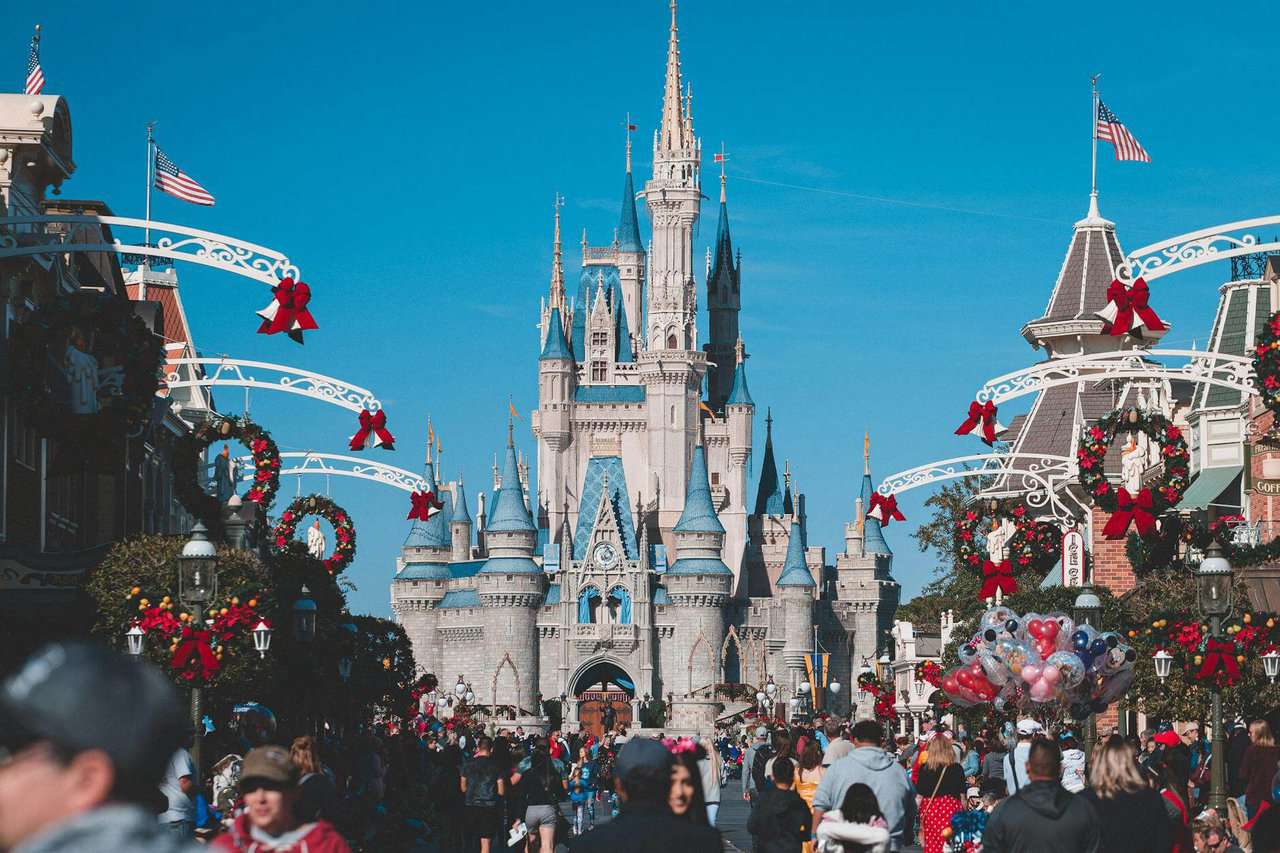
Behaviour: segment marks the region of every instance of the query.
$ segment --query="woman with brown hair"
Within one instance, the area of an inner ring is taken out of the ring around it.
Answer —
[[[944,830],[949,829],[952,816],[962,809],[966,782],[950,738],[943,734],[938,734],[929,741],[924,764],[919,769],[917,792],[931,792],[922,797],[919,808],[922,829],[924,853],[942,853],[945,841]]]
[[[1241,764],[1240,778],[1245,790],[1244,795],[1247,815],[1250,819],[1255,816],[1262,802],[1270,799],[1272,780],[1277,770],[1277,765],[1280,760],[1280,747],[1277,747],[1271,728],[1265,720],[1260,719],[1252,722],[1249,726],[1250,745],[1246,748]]]
[[[823,750],[817,739],[807,739],[799,759],[794,782],[794,790],[812,811],[814,796],[818,786],[825,774],[826,768],[822,766]],[[804,843],[804,853],[812,853],[815,843],[810,839]]]
[[[299,822],[308,823],[321,818],[333,821],[336,802],[336,784],[321,761],[314,739],[309,736],[294,738],[290,748],[290,760],[298,768],[299,774],[298,786],[300,794],[294,810]]]
[[[1135,751],[1120,735],[1113,735],[1093,750],[1090,786],[1080,794],[1093,804],[1100,818],[1100,849],[1104,851],[1132,851],[1136,853],[1166,853],[1171,847],[1170,827],[1161,796],[1149,786],[1137,764]]]

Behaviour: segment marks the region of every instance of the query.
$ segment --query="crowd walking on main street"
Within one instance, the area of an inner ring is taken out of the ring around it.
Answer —
[[[1073,730],[1050,731],[1028,717],[1004,728],[973,731],[926,723],[919,736],[895,738],[881,721],[730,719],[717,723],[713,737],[651,737],[615,723],[613,730],[527,732],[523,728],[438,718],[426,707],[411,719],[372,719],[345,735],[282,737],[266,708],[246,710],[237,731],[245,754],[231,753],[201,772],[187,751],[192,739],[176,691],[156,670],[98,646],[68,642],[39,651],[0,687],[0,849],[12,853],[177,852],[206,846],[230,853],[346,853],[350,851],[421,851],[428,853],[630,853],[751,849],[756,853],[882,853],[921,846],[926,853],[1249,853],[1280,853],[1280,752],[1268,720],[1237,721],[1228,740],[1226,776],[1230,795],[1223,810],[1207,806],[1210,753],[1197,726],[1102,735],[1087,757]],[[719,806],[732,800],[745,805],[749,845],[729,842]],[[78,707],[82,695],[100,697],[91,714]]]

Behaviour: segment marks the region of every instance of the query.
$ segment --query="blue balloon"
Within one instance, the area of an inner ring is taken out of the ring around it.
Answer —
[[[1082,630],[1076,630],[1071,636],[1072,649],[1080,653],[1086,652],[1089,647],[1091,639],[1089,632]]]
[[[1108,647],[1107,642],[1103,639],[1099,638],[1094,640],[1089,646],[1089,652],[1092,657],[1096,658],[1104,654],[1108,651]]]

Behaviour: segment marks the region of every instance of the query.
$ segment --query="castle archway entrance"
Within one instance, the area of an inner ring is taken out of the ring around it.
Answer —
[[[633,720],[631,700],[635,697],[635,683],[629,674],[617,663],[604,659],[586,663],[572,683],[572,701],[577,702],[577,719],[586,731],[600,737],[605,732],[623,726],[631,727]]]

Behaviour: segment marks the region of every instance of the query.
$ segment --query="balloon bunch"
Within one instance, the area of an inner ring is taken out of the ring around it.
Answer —
[[[1101,633],[1087,624],[1076,625],[1070,617],[1061,613],[1019,615],[1006,606],[995,606],[982,615],[975,635],[959,649],[960,666],[943,675],[942,690],[960,706],[967,707],[990,702],[998,712],[1007,709],[1053,711],[1067,711],[1078,720],[1103,709],[1123,695],[1132,684],[1137,653],[1115,632]]]

